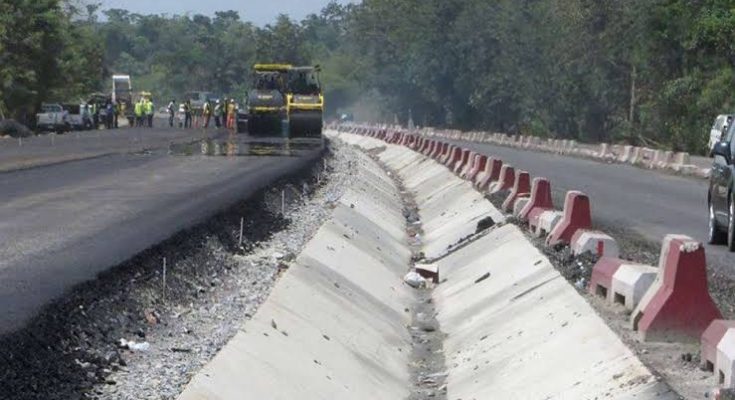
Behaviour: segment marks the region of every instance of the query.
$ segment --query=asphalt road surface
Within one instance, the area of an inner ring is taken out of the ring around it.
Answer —
[[[665,234],[682,233],[706,243],[707,237],[707,210],[706,197],[708,185],[707,180],[681,177],[621,164],[609,164],[583,159],[484,144],[462,142],[463,146],[501,159],[519,169],[528,171],[532,177],[545,177],[550,180],[557,209],[563,208],[563,197],[567,190],[581,190],[590,196],[594,222],[602,224],[631,229],[651,241],[660,243]],[[708,264],[719,272],[735,277],[732,265],[735,261],[735,254],[727,252],[724,246],[708,246],[706,250]]]
[[[317,149],[303,151],[297,156],[252,156],[214,157],[198,155],[170,155],[167,149],[171,140],[183,142],[199,139],[201,131],[127,129],[106,135],[118,135],[101,144],[93,131],[78,139],[72,135],[69,139],[75,146],[56,148],[53,158],[37,157],[38,166],[16,170],[8,160],[9,171],[0,172],[0,334],[18,329],[45,304],[76,284],[94,278],[98,273],[122,262],[141,251],[241,200],[286,174],[301,169],[320,155]],[[3,146],[0,150],[0,161],[8,154],[42,154],[35,149],[45,146],[40,142],[14,152]],[[134,136],[145,135],[148,151],[124,147]],[[80,156],[75,161],[55,162],[57,155],[73,154]],[[34,138],[41,141],[48,137]]]
[[[68,132],[63,134],[47,134],[22,139],[8,138],[0,138],[0,172],[97,157],[113,154],[117,154],[141,151],[147,149],[167,147],[171,143],[178,144],[201,138],[221,135],[224,131],[213,129],[171,129],[166,128],[124,128],[108,130],[96,130]],[[164,127],[168,122],[163,119],[156,119],[153,126]]]

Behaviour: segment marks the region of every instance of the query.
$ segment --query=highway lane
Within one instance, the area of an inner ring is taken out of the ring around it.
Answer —
[[[706,197],[708,184],[706,180],[681,177],[621,164],[607,164],[585,159],[484,144],[461,142],[463,146],[501,159],[519,169],[526,170],[534,177],[542,176],[550,179],[557,208],[563,208],[563,194],[569,190],[580,190],[590,195],[594,222],[631,229],[649,240],[660,243],[664,235],[671,233],[684,233],[705,243],[707,236],[707,210]],[[732,267],[735,257],[722,246],[708,246],[706,250],[710,266],[735,278]]]
[[[299,157],[249,156],[221,157],[167,155],[166,149],[138,154],[119,152],[112,146],[113,155],[0,173],[0,334],[19,328],[45,304],[76,284],[94,278],[98,273],[118,264],[145,249],[243,199],[288,173],[300,170],[320,155],[318,150],[305,151]]]
[[[0,172],[108,155],[142,151],[146,149],[158,149],[167,147],[172,143],[183,143],[208,137],[221,137],[227,131],[212,128],[208,129],[189,129],[167,128],[165,119],[156,119],[154,123],[157,127],[152,129],[146,128],[123,128],[108,130],[96,130],[68,132],[64,134],[46,134],[21,139],[4,138],[0,139]]]

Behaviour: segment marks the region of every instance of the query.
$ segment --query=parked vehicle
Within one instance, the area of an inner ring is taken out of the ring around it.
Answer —
[[[713,155],[713,150],[716,143],[719,142],[722,137],[723,133],[727,132],[733,118],[733,115],[729,114],[723,114],[717,116],[710,130],[709,142],[708,144],[709,152],[709,156],[712,157]]]
[[[730,124],[723,138],[715,144],[712,152],[714,158],[709,181],[708,198],[709,223],[708,240],[710,244],[726,244],[731,251],[735,251],[735,195],[734,191],[735,185],[735,124]]]
[[[41,110],[36,116],[36,126],[39,131],[52,131],[61,132],[70,130],[70,125],[68,121],[68,113],[59,103],[42,103]]]
[[[93,125],[90,107],[88,104],[63,104],[62,106],[65,111],[67,111],[67,121],[71,129],[78,130],[86,130],[91,129]]]
[[[200,91],[196,91],[185,94],[185,99],[188,99],[190,101],[192,112],[196,115],[201,115],[205,101],[209,101],[213,103],[218,99],[218,96],[210,92]]]

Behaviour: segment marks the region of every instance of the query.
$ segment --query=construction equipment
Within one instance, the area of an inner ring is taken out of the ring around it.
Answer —
[[[112,75],[112,86],[111,101],[123,110],[123,116],[128,119],[130,126],[132,126],[134,122],[135,114],[134,116],[133,97],[131,79],[129,75]]]
[[[284,64],[256,64],[253,69],[253,78],[247,101],[247,132],[253,135],[276,136],[283,136],[283,127],[288,118],[287,111],[287,82],[292,65]]]
[[[319,78],[320,68],[317,64],[317,66],[309,66],[293,67],[288,70],[287,105],[287,109],[289,132],[289,137],[321,137],[323,125],[323,117],[324,101],[322,93],[321,83]]]

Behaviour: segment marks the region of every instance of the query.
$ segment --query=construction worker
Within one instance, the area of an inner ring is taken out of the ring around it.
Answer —
[[[215,104],[214,111],[215,124],[218,129],[222,126],[222,121],[221,121],[223,113],[223,108],[222,104],[219,99],[217,99]]]
[[[134,107],[135,121],[135,126],[137,127],[141,127],[143,122],[143,100],[142,98],[137,102],[136,102]]]
[[[106,127],[107,129],[111,129],[113,128],[113,124],[114,114],[115,113],[113,104],[110,100],[106,103],[105,110],[105,119]]]
[[[174,126],[174,120],[176,109],[176,100],[174,99],[173,98],[169,104],[168,103],[167,110],[169,114],[169,126],[172,127]]]
[[[211,103],[209,99],[207,99],[204,104],[203,107],[203,116],[205,121],[204,126],[204,128],[208,128],[210,120],[212,113],[212,107]]]
[[[147,120],[147,126],[150,128],[154,127],[153,126],[154,106],[154,105],[151,99],[147,99],[145,108]]]
[[[228,129],[232,129],[234,128],[235,118],[236,108],[235,101],[234,99],[230,99],[228,104],[227,107],[227,127]]]
[[[184,103],[184,112],[185,116],[184,125],[185,128],[190,128],[192,124],[192,113],[190,100],[187,99]]]

